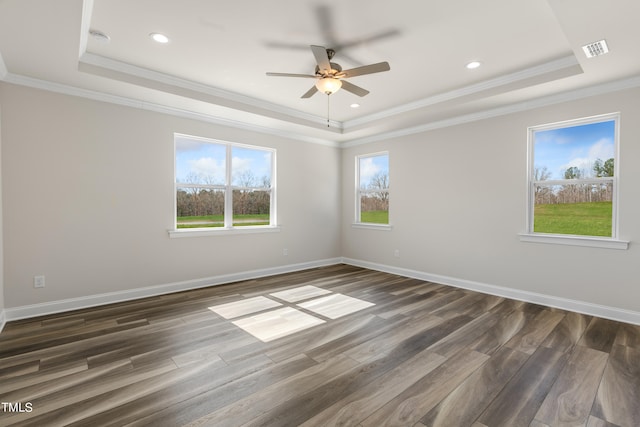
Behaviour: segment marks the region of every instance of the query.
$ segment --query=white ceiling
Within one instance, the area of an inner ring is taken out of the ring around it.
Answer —
[[[453,0],[449,1],[383,0],[269,0],[238,0],[225,2],[205,0],[0,0],[0,80],[80,95],[274,133],[315,142],[352,144],[516,109],[556,102],[563,97],[575,98],[595,92],[640,85],[640,59],[635,42],[640,40],[640,0]],[[352,78],[351,82],[371,91],[363,98],[342,90],[329,97],[319,93],[308,99],[299,98],[314,84],[312,79],[265,76],[267,71],[313,74],[315,63],[309,44],[337,49],[333,60],[345,69],[388,60],[391,71]],[[587,60],[580,46],[606,38],[611,53]],[[162,46],[148,38],[151,32],[165,33],[171,41]],[[88,34],[93,29],[109,35],[109,43],[101,43]],[[464,65],[474,59],[482,62],[480,69],[468,70]],[[349,107],[354,101],[361,105],[356,109]],[[331,127],[327,127],[328,106]]]

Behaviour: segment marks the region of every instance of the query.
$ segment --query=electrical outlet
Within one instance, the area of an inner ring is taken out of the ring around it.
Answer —
[[[39,276],[34,276],[34,288],[44,288],[45,286],[45,276],[43,275]]]
[[[396,257],[400,257],[400,251],[399,249],[395,249],[394,252],[394,256]]]
[[[283,256],[288,256],[288,250],[289,249],[285,248],[283,250]]]

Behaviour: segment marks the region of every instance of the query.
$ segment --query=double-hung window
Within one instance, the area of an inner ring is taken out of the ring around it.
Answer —
[[[275,226],[275,150],[266,148],[233,143],[191,136],[175,134],[175,174],[176,214],[175,229],[209,229],[263,228]]]
[[[389,156],[387,152],[380,153],[358,156],[356,158],[356,224],[372,224],[389,225]]]
[[[607,114],[599,116],[533,127],[529,128],[529,141],[527,236],[546,237],[550,243],[589,244],[588,241],[617,240],[617,195],[619,114]]]

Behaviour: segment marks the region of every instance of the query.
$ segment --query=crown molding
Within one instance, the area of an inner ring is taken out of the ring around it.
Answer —
[[[303,142],[335,147],[347,148],[453,126],[547,106],[636,87],[640,87],[640,76],[633,77],[590,87],[575,90],[509,105],[423,124],[361,138],[339,142],[327,139],[315,138],[302,134],[219,117],[209,114],[157,104],[80,88],[19,75],[6,72],[0,54],[0,80],[13,84],[79,97],[186,118],[260,133],[272,135]]]
[[[247,122],[224,118],[204,113],[134,99],[81,88],[10,73],[6,73],[4,77],[0,76],[2,81],[13,84],[47,91],[72,96],[155,112],[234,128],[266,134],[303,142],[335,147],[339,147],[340,143],[326,139],[317,138],[286,130],[257,125]]]
[[[420,125],[351,140],[342,143],[341,147],[346,148],[410,135],[486,119],[562,103],[617,91],[633,88],[640,87],[640,75],[629,78],[552,95],[508,105],[507,106],[484,110],[480,112],[457,116],[448,119],[431,122]]]
[[[571,72],[571,70],[582,72],[582,70],[574,54],[545,63],[498,77],[439,94],[365,116],[344,122],[343,127],[345,133],[354,128],[376,121],[389,118],[407,112],[424,108],[445,102],[466,97],[486,91],[503,87],[528,80],[563,71]]]
[[[0,81],[68,95],[171,115],[239,129],[277,136],[298,141],[334,147],[348,148],[379,141],[396,138],[467,123],[552,105],[640,86],[640,76],[633,77],[570,91],[469,114],[462,115],[387,132],[340,142],[332,139],[318,138],[287,130],[257,125],[248,122],[224,118],[210,114],[158,104],[81,88],[77,87],[10,73],[7,69],[0,53]],[[460,97],[464,93],[472,93],[482,86],[489,87],[496,83],[485,82],[456,92]],[[407,105],[407,111],[419,104],[423,107],[429,103],[436,103],[434,97]],[[557,61],[556,66],[570,67],[572,62],[568,57]],[[539,70],[529,69],[515,74],[522,76],[536,74]],[[443,102],[445,97],[456,97],[454,93],[440,97],[437,102]],[[399,114],[404,107],[398,107],[393,114],[386,112],[389,116]],[[344,131],[348,132],[354,121],[350,121]],[[509,77],[494,80],[508,81]],[[323,126],[326,125],[326,119],[322,119]],[[331,122],[336,126],[341,122]],[[175,79],[167,75],[170,80]],[[151,73],[156,72],[145,70]]]
[[[91,18],[93,11],[94,0],[82,0],[82,10],[80,26],[79,49],[79,58],[86,52],[90,29]]]
[[[327,119],[316,115],[306,113],[286,107],[237,93],[152,70],[91,53],[84,52],[79,59],[79,70],[85,72],[135,84],[182,96],[248,112],[285,121],[318,128],[325,128],[327,124]],[[342,134],[343,122],[333,120],[328,131]]]

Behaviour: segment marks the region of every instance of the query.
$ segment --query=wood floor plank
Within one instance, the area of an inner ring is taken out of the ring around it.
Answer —
[[[417,353],[417,350],[414,354],[408,353],[402,355],[406,358],[397,358],[393,356],[386,356],[364,364],[359,364],[349,371],[307,393],[295,397],[275,407],[271,410],[246,424],[248,426],[271,426],[275,427],[288,426],[298,426],[310,418],[323,411],[337,402],[341,401],[364,387],[366,387],[377,378],[400,364]]]
[[[621,345],[630,347],[640,349],[640,325],[635,325],[620,323],[619,326],[614,343],[614,345]]]
[[[381,334],[371,339],[344,352],[345,354],[353,359],[364,363],[387,355],[394,350],[397,346],[413,337],[421,330],[430,329],[444,323],[444,319],[435,316],[431,316],[420,323],[419,329],[412,322],[408,322],[406,326],[399,331],[394,329]]]
[[[560,321],[565,317],[565,313],[546,310],[542,310],[529,320],[525,325],[513,338],[508,341],[505,345],[515,350],[521,351],[530,354],[536,351],[539,346],[547,337]]]
[[[439,404],[427,413],[421,420],[423,424],[431,427],[448,426],[467,426],[472,424],[482,413],[497,395],[505,384],[509,381],[528,359],[529,355],[503,346],[485,363],[442,400]]]
[[[174,371],[176,366],[171,363],[166,363],[133,371],[131,364],[127,361],[70,375],[67,377],[36,385],[28,389],[21,389],[15,392],[23,395],[13,395],[8,398],[18,401],[30,401],[35,409],[32,413],[14,414],[8,418],[10,423],[19,422],[25,425],[41,426],[52,425],[65,425],[81,419],[100,407],[100,400],[94,397],[129,386],[136,387],[148,380]],[[95,404],[81,406],[88,399]],[[103,381],[106,377],[110,381]]]
[[[450,357],[467,347],[475,341],[478,336],[485,333],[496,325],[500,318],[497,314],[487,313],[472,320],[447,336],[443,338],[436,343],[429,347],[430,350],[446,357]]]
[[[268,387],[258,388],[252,393],[244,393],[239,396],[233,394],[233,402],[217,410],[204,409],[205,415],[185,425],[194,426],[207,425],[219,427],[231,427],[247,423],[269,412],[272,408],[323,385],[357,366],[356,362],[344,356],[339,356],[334,359],[330,359],[324,362],[302,370]],[[142,426],[153,420],[153,425],[171,427],[177,424],[168,423],[167,420],[175,420],[174,409],[170,413],[158,420],[156,415],[151,419],[132,424]],[[203,407],[211,405],[211,400],[202,394],[197,399]],[[196,412],[193,402],[189,402],[187,414],[191,417]]]
[[[356,425],[416,382],[419,378],[415,372],[425,375],[442,364],[447,358],[425,350],[379,377],[375,380],[342,399],[306,421],[301,426],[310,427],[314,426],[345,425]]]
[[[524,311],[510,311],[497,313],[492,310],[491,314],[501,315],[500,321],[492,328],[477,337],[469,346],[470,348],[489,355],[494,353],[517,334],[524,326],[527,320]]]
[[[586,427],[621,427],[619,426],[614,424],[598,418],[593,416],[590,416],[586,425]]]
[[[595,401],[592,412],[593,416],[623,427],[637,427],[640,419],[640,350],[615,344],[612,349]]]
[[[638,427],[640,416],[640,327],[387,273],[339,264],[7,323],[0,337],[0,402],[31,402],[32,412],[0,411],[0,425],[64,426],[183,425],[251,425],[294,426],[367,425],[508,427],[553,427],[574,422],[592,427]],[[284,306],[322,319],[326,323],[265,343],[207,308],[253,297],[274,298],[271,294],[286,296],[301,289],[314,290],[303,302],[338,293],[376,305],[332,320],[299,307],[293,302],[278,300]],[[589,412],[589,395],[594,401]]]
[[[610,352],[616,338],[620,323],[611,320],[600,318],[593,318],[582,337],[578,343],[580,345],[604,352]]]
[[[578,343],[592,319],[592,317],[580,313],[568,312],[562,320],[553,330],[541,344],[546,347],[552,348],[558,351],[571,351],[576,344]]]
[[[561,427],[566,426],[586,425],[599,384],[608,358],[608,354],[582,346],[576,346],[567,363],[543,402],[535,417],[536,420],[550,425]]]
[[[285,363],[248,367],[245,375],[240,376],[228,372],[226,367],[218,365],[196,364],[205,368],[192,376],[188,371],[192,365],[187,368],[187,373],[162,389],[152,391],[135,399],[111,408],[85,420],[90,423],[106,427],[118,427],[129,424],[173,426],[182,425],[193,420],[199,412],[209,413],[226,406],[256,391],[267,387],[300,371],[318,365],[313,361],[302,354]],[[197,403],[206,405],[198,407]]]
[[[505,386],[479,418],[480,423],[493,427],[512,427],[529,426],[549,390],[555,381],[559,373],[565,365],[568,355],[545,347],[539,347],[531,356],[513,378],[507,382]]]
[[[76,363],[70,364],[61,368],[57,367],[52,369],[38,369],[32,372],[28,372],[5,379],[0,384],[0,395],[6,398],[7,394],[15,390],[22,389],[38,384],[45,384],[50,381],[60,379],[72,374],[88,370],[88,365],[86,361],[77,361]],[[129,361],[122,361],[122,364],[129,365]]]
[[[362,421],[362,427],[397,426],[403,426],[412,425],[419,421],[428,412],[432,409],[479,367],[486,362],[489,356],[473,351],[465,351],[454,356],[426,375],[421,378],[400,394]]]

